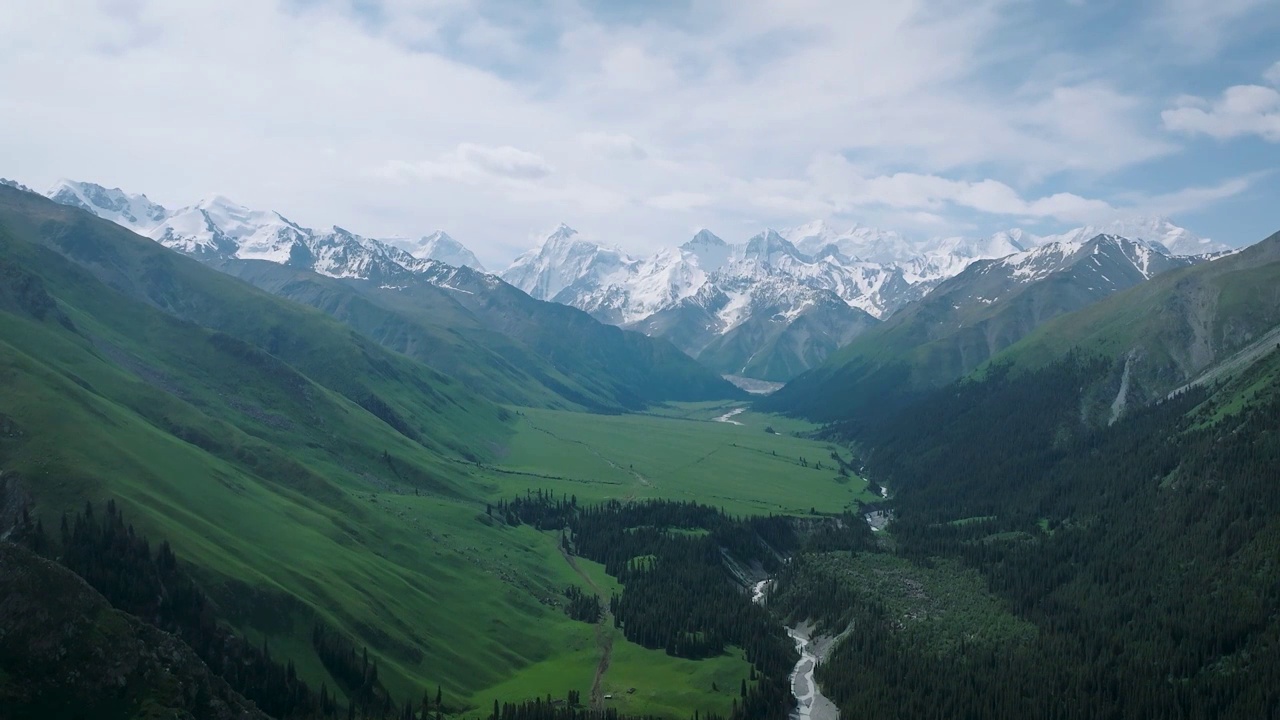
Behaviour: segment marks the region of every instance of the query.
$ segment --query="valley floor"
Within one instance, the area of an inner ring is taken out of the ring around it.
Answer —
[[[858,501],[875,502],[862,479],[839,474],[828,445],[792,435],[813,427],[792,419],[752,412],[743,403],[683,403],[669,405],[644,414],[607,416],[549,410],[519,409],[518,429],[493,465],[484,467],[488,494],[496,499],[537,487],[588,501],[657,498],[697,501],[740,515],[830,513],[855,508]]]
[[[486,493],[494,502],[540,489],[588,503],[609,500],[669,499],[697,501],[739,515],[832,513],[875,500],[862,479],[839,475],[828,445],[790,434],[812,428],[804,422],[750,411],[744,403],[675,403],[641,414],[609,416],[520,408],[516,433],[499,453],[499,461],[481,468]],[[611,654],[600,684],[606,706],[628,713],[687,717],[694,711],[727,714],[749,667],[737,650],[715,659],[695,661],[671,657],[661,650],[649,650],[628,641],[606,620],[597,628],[574,622],[556,623],[549,657],[514,671],[510,677],[472,695],[474,707],[490,707],[494,699],[506,701],[537,696],[553,688],[576,689],[587,699],[605,646]],[[575,584],[596,589],[605,601],[620,586],[596,563],[573,557]],[[715,421],[732,412],[735,424]],[[548,534],[544,540],[553,548],[559,538]]]

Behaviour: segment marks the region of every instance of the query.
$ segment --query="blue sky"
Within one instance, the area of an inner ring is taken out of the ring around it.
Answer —
[[[917,236],[978,235],[1017,226],[1042,234],[1130,215],[1162,214],[1202,235],[1240,246],[1280,230],[1280,8],[1274,0],[907,0],[891,3],[838,0],[663,0],[652,2],[469,0],[52,0],[14,5],[0,35],[0,136],[8,176],[39,188],[65,176],[119,186],[176,207],[216,192],[317,227],[336,223],[368,235],[421,234],[443,227],[497,268],[559,221],[636,253],[680,242],[704,225],[729,240],[822,218],[837,226],[872,224]]]

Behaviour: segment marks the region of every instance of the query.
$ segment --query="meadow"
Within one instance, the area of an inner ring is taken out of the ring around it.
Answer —
[[[829,445],[790,434],[810,427],[787,418],[750,412],[744,403],[693,403],[668,405],[648,414],[596,415],[554,410],[518,409],[515,432],[490,466],[485,466],[485,493],[494,499],[540,487],[587,501],[657,498],[695,501],[716,506],[734,515],[807,514],[811,511],[836,512],[856,507],[856,501],[875,501],[861,478],[840,475]],[[713,420],[739,408],[730,423]]]

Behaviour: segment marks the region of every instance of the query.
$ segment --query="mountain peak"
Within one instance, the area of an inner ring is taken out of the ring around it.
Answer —
[[[1141,240],[1167,249],[1168,253],[1177,256],[1191,256],[1208,254],[1229,250],[1229,246],[1213,240],[1200,237],[1173,223],[1170,219],[1160,216],[1130,216],[1116,218],[1104,224],[1079,228],[1062,234],[1040,238],[1041,242],[1064,241],[1068,243],[1083,243],[1101,234],[1118,236],[1132,240]]]
[[[25,192],[34,192],[31,188],[15,180],[4,178],[0,178],[0,185],[6,186]]]
[[[443,230],[437,230],[418,239],[406,238],[391,238],[383,241],[405,251],[417,259],[426,259],[438,261],[456,267],[467,267],[484,272],[484,267],[470,250]]]
[[[757,258],[769,263],[773,262],[779,254],[802,259],[807,257],[797,249],[798,248],[774,229],[770,228],[748,239],[742,250],[741,256],[746,259]]]
[[[59,180],[46,192],[46,196],[58,203],[83,209],[136,231],[144,233],[165,220],[170,215],[164,207],[152,202],[144,195],[129,194],[118,188],[106,188],[98,184],[64,179]]]
[[[698,231],[691,239],[681,246],[682,249],[692,250],[696,247],[726,247],[727,243],[722,239],[704,227]]]

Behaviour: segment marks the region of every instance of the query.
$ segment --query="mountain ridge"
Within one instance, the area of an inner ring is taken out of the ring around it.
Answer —
[[[846,414],[875,415],[918,394],[964,377],[1050,320],[1083,309],[1118,292],[1140,285],[1160,274],[1207,261],[1168,255],[1161,246],[1111,235],[1099,235],[1083,243],[1060,239],[1003,259],[977,261],[956,276],[939,284],[930,294],[830,356],[822,365],[799,377],[771,397],[762,401],[762,406],[832,421]],[[830,400],[841,396],[848,407],[836,408]]]
[[[273,292],[320,309],[374,340],[452,374],[493,401],[620,412],[667,400],[696,400],[739,397],[742,392],[660,339],[632,337],[622,330],[598,323],[576,309],[532,299],[491,274],[415,256],[402,248],[337,227],[323,233],[303,227],[272,211],[255,211],[219,196],[182,210],[170,212],[145,237]],[[96,191],[94,186],[77,196],[73,206],[84,210],[84,198],[108,203],[92,212],[128,229],[129,225],[117,208],[140,201],[119,191]],[[424,246],[434,240],[439,247],[442,236],[427,236]],[[252,267],[262,261],[282,269]],[[320,277],[340,281],[336,284],[320,282]]]
[[[1162,218],[1115,222],[1100,229],[1085,227],[1057,236],[1039,237],[1016,228],[981,238],[941,237],[922,242],[909,240],[900,233],[861,226],[838,232],[821,220],[780,231],[767,229],[738,244],[730,244],[704,229],[676,248],[663,248],[639,258],[584,238],[563,224],[531,250],[519,256],[501,276],[532,295],[582,309],[602,321],[670,339],[683,350],[721,373],[740,375],[746,366],[738,362],[743,357],[764,354],[757,368],[772,367],[766,380],[788,380],[820,363],[835,349],[828,341],[817,342],[786,359],[770,357],[775,349],[763,338],[779,336],[779,329],[764,334],[759,329],[760,314],[783,326],[798,321],[821,293],[831,292],[849,307],[883,321],[975,263],[1012,256],[1052,244],[1075,247],[1108,229],[1152,235],[1151,243],[1207,252],[1220,251],[1224,246],[1198,237]],[[828,314],[822,336],[851,340],[867,326],[857,313]],[[718,352],[703,355],[709,347],[741,346],[745,336],[755,336],[760,343],[730,360]],[[737,328],[754,318],[753,330]],[[798,328],[791,334],[796,338],[809,332]],[[812,317],[805,321],[811,331],[817,324]]]

